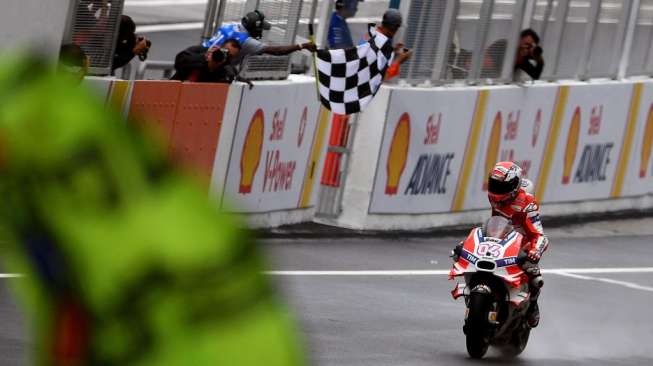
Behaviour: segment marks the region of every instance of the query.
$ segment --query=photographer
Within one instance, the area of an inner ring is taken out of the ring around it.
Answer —
[[[519,47],[515,63],[515,70],[514,77],[515,81],[538,80],[540,77],[544,67],[544,61],[542,55],[543,51],[539,44],[540,39],[536,32],[530,28],[522,31],[520,37]]]
[[[265,16],[260,10],[255,10],[246,14],[242,19],[240,24],[225,24],[218,29],[214,34],[212,38],[202,43],[203,47],[210,48],[223,45],[226,40],[236,40],[242,45],[242,49],[238,56],[231,59],[230,63],[240,71],[249,56],[265,54],[280,56],[287,55],[305,49],[314,52],[318,49],[315,44],[311,42],[300,44],[275,46],[271,46],[261,41],[263,35],[263,31],[271,29],[271,24],[265,20]]]
[[[233,39],[225,41],[222,47],[215,46],[208,49],[201,46],[192,46],[177,54],[175,61],[175,66],[176,74],[170,79],[174,80],[198,82],[213,82],[230,83],[236,80],[246,82],[251,87],[253,86],[250,81],[238,77],[235,69],[231,64],[231,60],[239,55],[241,48],[240,43]]]
[[[129,63],[134,57],[138,55],[141,61],[145,61],[149,50],[151,46],[151,42],[146,38],[135,34],[136,26],[131,17],[122,14],[120,23],[119,32],[112,65],[112,71],[122,67]]]

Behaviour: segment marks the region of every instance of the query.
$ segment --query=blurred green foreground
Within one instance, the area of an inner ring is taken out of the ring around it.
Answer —
[[[34,338],[33,363],[39,365],[303,365],[303,356],[290,317],[277,301],[267,278],[262,275],[263,265],[255,243],[232,217],[218,212],[208,201],[205,193],[171,166],[160,149],[76,83],[74,79],[55,74],[28,57],[0,66],[0,257],[6,270],[23,274],[22,278],[10,281],[18,292]]]

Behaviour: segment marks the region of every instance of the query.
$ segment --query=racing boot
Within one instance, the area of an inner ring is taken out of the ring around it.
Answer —
[[[530,328],[534,328],[538,326],[540,318],[539,305],[538,307],[537,299],[533,300],[532,300],[527,311],[526,316],[527,323]]]

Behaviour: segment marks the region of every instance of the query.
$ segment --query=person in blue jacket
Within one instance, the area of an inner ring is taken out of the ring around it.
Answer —
[[[345,0],[336,0],[335,5],[335,10],[331,17],[327,35],[328,45],[330,49],[341,49],[350,48],[354,46],[350,31],[346,19],[350,15],[351,11],[345,7]]]
[[[235,39],[240,43],[241,47],[240,53],[230,61],[239,71],[245,59],[251,55],[267,54],[280,56],[304,49],[314,52],[318,49],[313,42],[309,42],[300,44],[276,46],[272,46],[260,41],[263,34],[263,30],[270,30],[271,24],[265,20],[265,16],[260,10],[255,10],[246,14],[242,19],[240,24],[236,23],[224,24],[214,33],[213,37],[202,43],[203,47],[208,49],[222,46],[228,39]]]

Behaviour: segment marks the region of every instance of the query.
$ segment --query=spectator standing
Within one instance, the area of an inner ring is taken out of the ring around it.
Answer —
[[[515,64],[514,80],[519,81],[538,80],[540,77],[544,67],[544,61],[542,56],[543,52],[542,48],[539,45],[540,38],[535,31],[529,28],[522,31],[520,37],[519,46]]]
[[[346,20],[348,16],[348,14],[345,8],[345,0],[337,0],[335,3],[335,10],[332,15],[330,20],[327,37],[329,49],[340,49],[353,47],[353,42],[350,31]]]
[[[139,36],[135,34],[136,26],[131,17],[122,14],[120,23],[117,41],[112,64],[112,71],[122,67],[129,63],[137,54],[142,61],[146,59],[151,43],[148,39],[142,36]]]
[[[289,54],[304,49],[309,50],[313,52],[317,49],[314,43],[310,42],[302,44],[275,46],[270,46],[260,41],[264,30],[270,30],[271,24],[265,20],[265,16],[260,10],[255,10],[246,14],[242,19],[240,24],[228,24],[221,26],[212,38],[202,44],[206,48],[211,48],[215,46],[220,46],[230,39],[235,39],[239,41],[242,47],[237,57],[231,58],[231,64],[239,71],[247,58],[252,55],[256,55],[267,54],[280,56]]]

